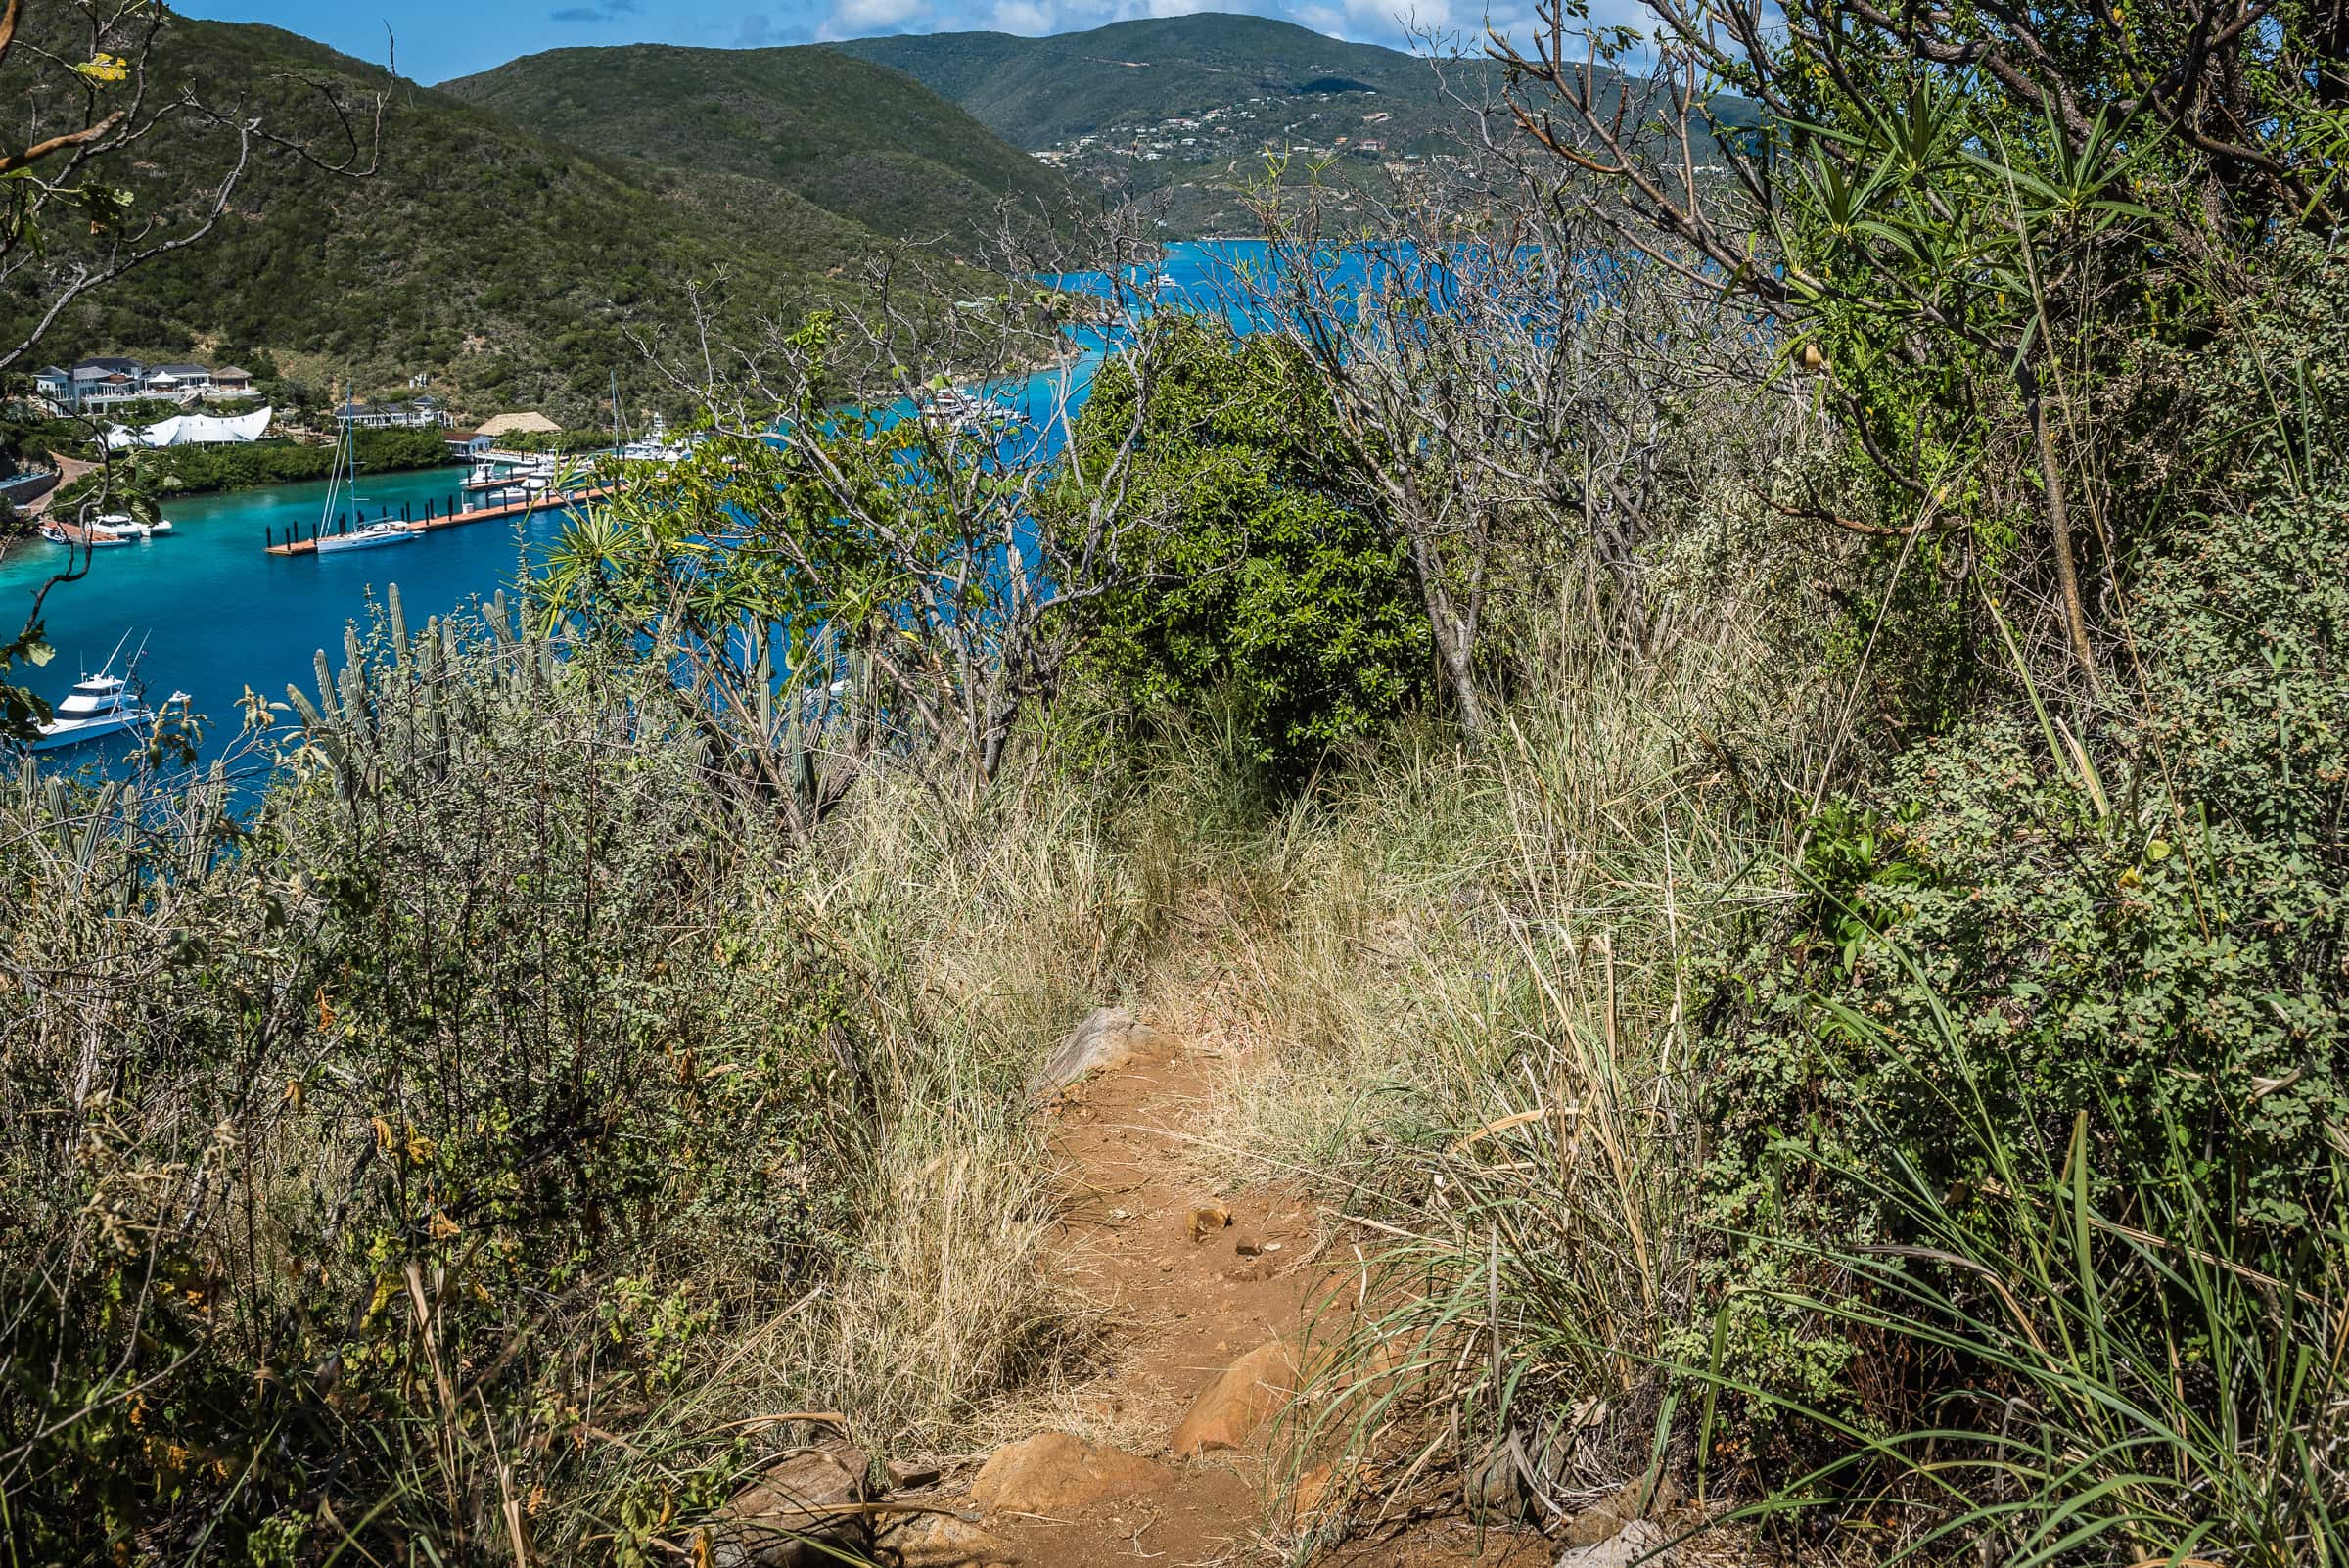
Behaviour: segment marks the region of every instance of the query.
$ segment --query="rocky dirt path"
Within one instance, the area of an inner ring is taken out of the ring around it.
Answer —
[[[1287,1527],[1284,1473],[1264,1452],[1294,1381],[1294,1353],[1311,1300],[1332,1277],[1317,1256],[1323,1218],[1301,1193],[1222,1187],[1201,1177],[1185,1133],[1206,1063],[1166,1036],[1114,1024],[1097,1068],[1053,1098],[1051,1146],[1062,1175],[1064,1207],[1052,1260],[1074,1294],[1099,1308],[1111,1326],[1110,1372],[1083,1392],[1086,1430],[1117,1434],[1126,1448],[1042,1431],[999,1450],[951,1502],[982,1522],[937,1514],[913,1517],[881,1533],[879,1559],[912,1568],[1141,1568],[1295,1561],[1299,1535]],[[1519,1568],[1547,1563],[1552,1550],[1536,1538],[1479,1534],[1464,1523],[1437,1520],[1355,1543],[1320,1559],[1442,1568],[1474,1563]]]

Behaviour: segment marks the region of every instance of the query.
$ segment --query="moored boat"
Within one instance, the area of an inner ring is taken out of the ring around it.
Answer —
[[[384,546],[413,541],[421,531],[408,523],[393,519],[387,519],[340,533],[322,533],[315,539],[315,549],[320,554]]]
[[[354,505],[357,501],[354,425],[346,422],[328,477],[328,487],[312,547],[318,555],[408,543],[423,531],[404,520],[384,517],[371,524],[362,521],[356,528],[342,527],[335,508],[346,485]],[[331,530],[329,518],[338,519]]]
[[[159,519],[152,523],[143,522],[126,513],[101,514],[90,523],[89,529],[92,533],[117,540],[145,539],[171,532],[172,527],[168,520]]]
[[[76,547],[92,549],[131,544],[133,535],[103,531],[94,527],[85,529],[52,520],[43,522],[38,529],[41,536],[53,542]]]
[[[977,394],[958,388],[946,387],[930,394],[918,404],[920,415],[927,421],[959,434],[976,435],[1025,423],[1025,415],[997,399]]]
[[[54,709],[52,718],[38,726],[38,735],[28,743],[32,751],[55,750],[111,735],[152,726],[158,714],[140,698],[127,677],[112,673],[114,660],[122,650],[119,642],[105,666],[96,675],[85,674]],[[174,691],[164,707],[188,702],[188,694]],[[138,657],[134,656],[130,666],[135,669]]]

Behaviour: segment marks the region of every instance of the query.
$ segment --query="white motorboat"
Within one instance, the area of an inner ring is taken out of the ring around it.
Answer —
[[[69,530],[68,526],[53,520],[40,524],[39,531],[44,538],[56,543],[89,549],[127,545],[133,542],[133,534],[105,532],[95,527],[80,530],[78,536]]]
[[[127,513],[109,513],[96,517],[88,527],[91,533],[117,540],[146,539],[172,531],[172,526],[168,520],[159,519],[153,524],[142,522]]]
[[[665,419],[657,412],[646,435],[616,446],[614,455],[625,462],[674,463],[686,455],[687,449],[683,444],[668,441]]]
[[[315,539],[315,548],[320,554],[378,547],[410,542],[422,532],[404,521],[386,519],[340,533],[322,533]]]
[[[120,654],[120,643],[97,675],[85,675],[56,707],[52,719],[39,725],[38,736],[28,744],[33,751],[54,750],[154,724],[157,712],[142,701],[126,677],[112,674],[113,659]],[[188,694],[174,691],[164,706],[187,703]]]
[[[959,434],[976,435],[1025,423],[1025,416],[997,399],[982,396],[955,387],[946,387],[929,395],[919,406],[923,419]]]
[[[486,458],[476,460],[463,486],[468,489],[505,489],[527,482],[536,482],[540,488],[557,474],[557,459],[551,454],[532,454],[509,458]]]

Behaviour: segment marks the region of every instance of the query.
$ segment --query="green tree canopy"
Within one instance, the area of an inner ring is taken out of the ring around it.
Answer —
[[[1106,368],[1076,430],[1078,453],[1125,439],[1134,427],[1139,378],[1149,378],[1131,488],[1139,511],[1166,521],[1128,539],[1128,587],[1097,604],[1092,656],[1115,689],[1141,707],[1228,714],[1251,757],[1285,772],[1304,768],[1334,743],[1378,730],[1422,691],[1431,667],[1427,621],[1408,588],[1400,547],[1380,536],[1368,484],[1304,357],[1291,344],[1267,337],[1235,341],[1207,323],[1181,319],[1157,326],[1143,356]]]

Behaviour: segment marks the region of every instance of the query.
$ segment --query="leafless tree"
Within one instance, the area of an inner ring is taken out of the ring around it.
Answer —
[[[11,318],[23,324],[0,339],[0,375],[23,367],[72,305],[145,264],[200,243],[221,222],[261,150],[273,148],[337,174],[357,178],[373,174],[380,146],[383,95],[352,103],[324,82],[299,84],[317,110],[296,127],[240,99],[214,101],[168,77],[160,51],[173,19],[160,0],[0,0],[0,102],[15,104],[18,126],[0,138],[0,296],[12,300]],[[45,654],[40,634],[42,608],[50,591],[86,574],[90,558],[78,548],[37,590],[16,637],[0,647],[0,672]],[[26,738],[47,715],[47,704],[20,687],[0,680],[0,738]],[[175,199],[140,212],[120,177],[132,161],[161,165],[177,190]],[[115,502],[120,484],[109,457],[98,492],[81,510],[83,523]]]
[[[1462,103],[1462,123],[1473,128],[1449,155],[1396,166],[1369,222],[1333,222],[1313,175],[1278,166],[1252,202],[1269,250],[1265,265],[1236,272],[1228,311],[1249,330],[1283,333],[1312,358],[1341,425],[1381,496],[1381,521],[1406,554],[1457,719],[1471,735],[1486,729],[1475,656],[1496,593],[1532,586],[1526,576],[1569,568],[1568,541],[1575,542],[1592,613],[1630,647],[1645,638],[1638,581],[1640,546],[1700,481],[1685,466],[1738,445],[1690,441],[1691,422],[1740,423],[1762,436],[1788,411],[1762,336],[1709,285],[1692,283],[1683,267],[1629,254],[1579,209],[1555,161],[1537,157],[1489,103]]]

